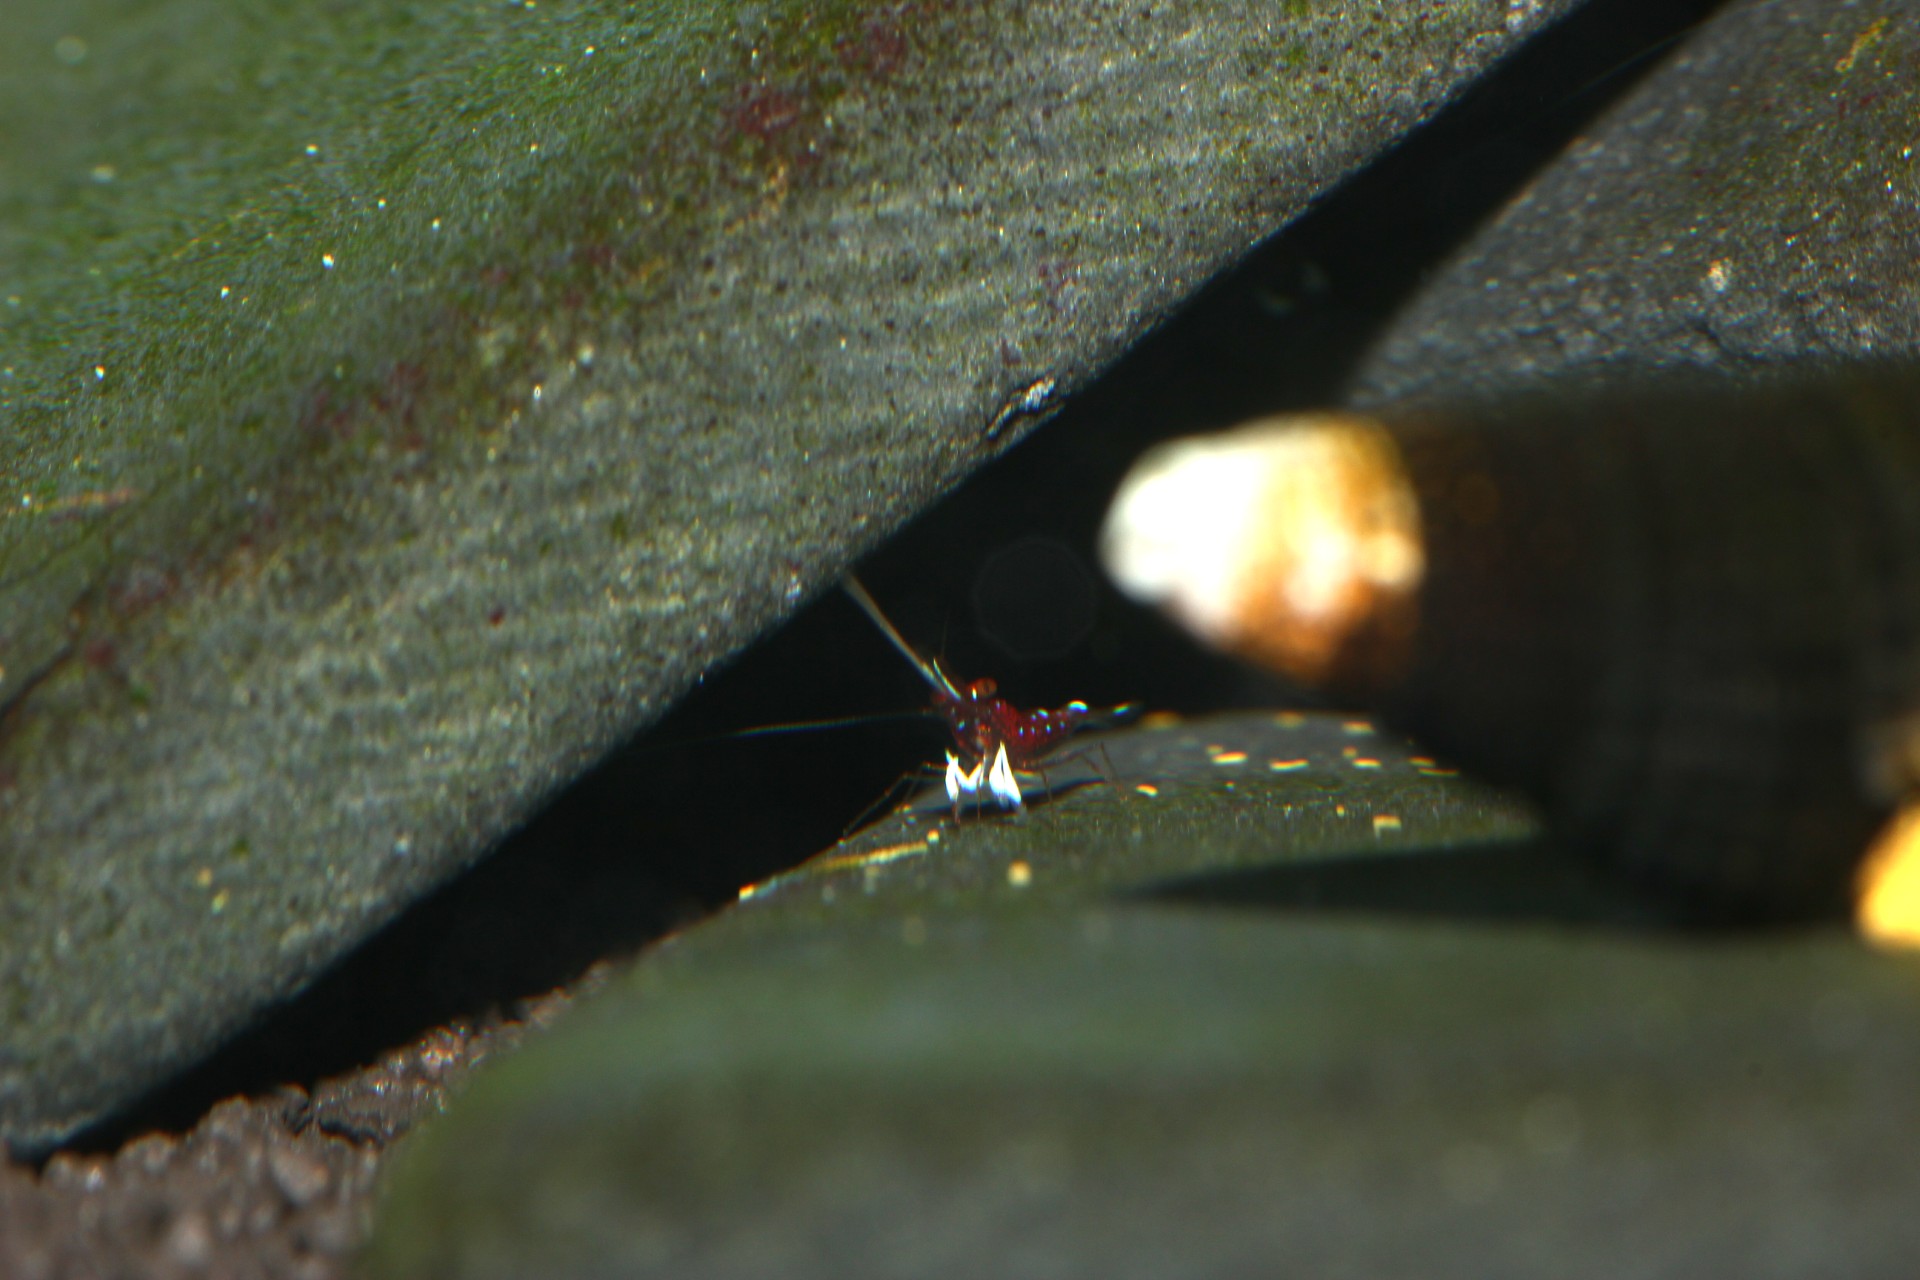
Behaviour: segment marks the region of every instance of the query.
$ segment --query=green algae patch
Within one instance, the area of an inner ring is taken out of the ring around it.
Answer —
[[[1018,3],[320,5],[22,3],[0,71],[0,675],[0,992],[0,1138],[39,1151],[191,1061],[473,859],[572,777],[976,464],[1001,450],[1226,264],[1427,115],[1559,4],[1515,22],[1488,4],[1324,6],[1284,20],[1226,5],[1195,12]],[[1295,45],[1312,51],[1298,75],[1268,72]]]
[[[1131,763],[1187,758],[1186,734],[1221,757],[1286,741],[1311,763],[1213,785],[1214,762],[1156,775],[1179,810],[1163,827],[1139,818],[1119,788],[1089,785],[1015,820],[980,819],[907,856],[895,819],[680,936],[514,1058],[498,1063],[397,1154],[366,1272],[373,1276],[982,1274],[1028,1269],[1096,1275],[1239,1274],[1283,1263],[1316,1273],[1470,1275],[1545,1270],[1606,1277],[1637,1260],[1813,1260],[1837,1228],[1872,1260],[1895,1257],[1920,1168],[1904,1138],[1920,1120],[1907,1080],[1920,1060],[1920,972],[1831,934],[1690,937],[1614,914],[1606,886],[1508,882],[1533,911],[1470,890],[1413,908],[1385,893],[1334,893],[1329,871],[1356,870],[1378,887],[1384,863],[1444,879],[1491,848],[1547,863],[1523,812],[1474,784],[1398,760],[1399,780],[1371,778],[1350,759],[1394,759],[1402,749],[1370,733],[1368,754],[1347,758],[1344,720],[1240,718],[1116,735],[1107,745],[1126,787]],[[1382,801],[1423,816],[1424,831],[1390,854],[1318,815],[1322,803],[1373,817]],[[1287,876],[1309,876],[1309,893],[1272,891]]]

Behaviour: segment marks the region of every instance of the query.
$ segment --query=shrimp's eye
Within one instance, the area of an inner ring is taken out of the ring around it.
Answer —
[[[982,678],[969,683],[967,690],[970,697],[979,698],[985,698],[993,696],[997,691],[997,682],[990,678]]]

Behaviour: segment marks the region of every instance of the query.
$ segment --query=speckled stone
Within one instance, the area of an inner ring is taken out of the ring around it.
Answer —
[[[1618,379],[1678,365],[1738,374],[1787,361],[1913,357],[1920,348],[1920,155],[1912,121],[1920,117],[1920,88],[1910,70],[1920,56],[1920,32],[1899,0],[1743,0],[1708,21],[1471,240],[1389,327],[1354,381],[1363,400],[1484,393],[1573,377]]]

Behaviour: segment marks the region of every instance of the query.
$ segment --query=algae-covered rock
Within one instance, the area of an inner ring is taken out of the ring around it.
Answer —
[[[985,921],[936,920],[712,971],[643,1007],[594,1010],[565,1036],[507,1064],[409,1149],[369,1272],[381,1276],[680,1276],[1245,1275],[1283,1266],[1318,1275],[1797,1275],[1841,1263],[1850,1274],[1895,1275],[1920,1241],[1907,1207],[1920,1185],[1911,1073],[1920,1063],[1913,1027],[1920,980],[1838,938],[1648,948],[1616,936],[1137,907]]]
[[[1843,1261],[1852,1274],[1885,1274],[1920,1241],[1906,1206],[1920,1185],[1912,1072],[1920,1066],[1920,972],[1833,935],[1685,937],[1537,846],[1525,810],[1338,718],[1232,719],[1111,738],[1111,780],[1087,783],[1017,819],[929,825],[903,818],[749,895],[740,907],[689,931],[547,1037],[491,1071],[399,1152],[367,1271],[374,1276],[1089,1276],[1210,1275],[1799,1274]]]
[[[352,5],[20,0],[0,62],[0,641],[0,1138],[40,1149],[196,1056],[480,852],[549,793],[976,463],[1022,433],[1168,309],[1570,3],[1117,6],[905,3]]]

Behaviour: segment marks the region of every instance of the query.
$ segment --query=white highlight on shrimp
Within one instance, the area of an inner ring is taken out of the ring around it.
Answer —
[[[1024,808],[1024,799],[1003,743],[995,752],[990,769],[985,760],[976,761],[970,770],[962,770],[958,757],[951,750],[946,753],[945,787],[949,800],[958,810],[963,797],[978,803],[983,785],[1002,810],[1018,810]]]

